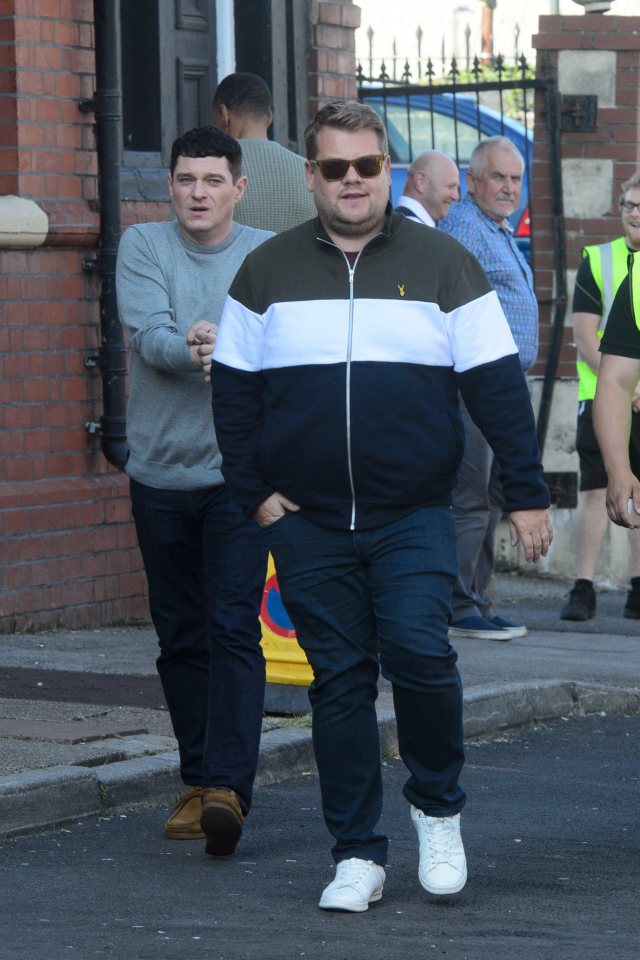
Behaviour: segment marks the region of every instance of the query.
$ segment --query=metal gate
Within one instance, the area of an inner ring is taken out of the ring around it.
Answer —
[[[559,110],[556,84],[547,66],[542,77],[533,77],[524,57],[520,57],[516,69],[506,67],[503,57],[497,57],[490,69],[482,65],[476,56],[472,69],[462,72],[453,59],[447,77],[437,78],[432,61],[428,59],[421,84],[412,84],[408,61],[399,81],[388,76],[383,62],[378,78],[366,77],[360,64],[357,72],[359,99],[370,103],[383,116],[389,135],[392,169],[402,177],[415,156],[428,149],[436,149],[451,156],[463,173],[474,145],[484,137],[499,134],[509,137],[519,149],[524,158],[523,199],[513,227],[524,253],[534,259],[526,241],[535,230],[536,202],[533,173],[534,98],[537,91],[543,96],[546,133],[549,146],[550,182],[553,216],[555,295],[551,301],[539,301],[539,305],[552,307],[550,344],[546,359],[542,392],[537,419],[538,441],[543,451],[549,419],[553,389],[560,354],[567,300],[565,246],[559,140]]]

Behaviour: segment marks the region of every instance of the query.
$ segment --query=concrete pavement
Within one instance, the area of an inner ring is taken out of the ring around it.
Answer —
[[[176,747],[155,669],[156,641],[151,626],[116,627],[93,630],[0,636],[0,836],[9,836],[143,805],[170,805],[181,788]],[[640,713],[640,621],[622,619],[623,590],[599,591],[597,617],[584,624],[568,624],[557,619],[569,582],[557,578],[501,574],[495,580],[500,613],[529,626],[529,635],[506,643],[460,639],[456,644],[465,691],[465,736],[479,737],[542,720],[585,713]],[[257,787],[261,787],[313,767],[309,717],[265,716]],[[390,688],[383,682],[378,705],[382,750],[390,755],[397,747]],[[283,692],[303,709],[307,699],[303,688]],[[281,704],[283,690],[268,690],[267,703]]]

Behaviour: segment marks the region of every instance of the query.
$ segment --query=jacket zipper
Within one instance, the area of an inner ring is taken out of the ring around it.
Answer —
[[[351,372],[354,308],[354,274],[361,251],[360,251],[352,267],[344,253],[349,272],[349,319],[345,385],[346,395],[346,417],[348,473],[352,499],[351,516],[349,528],[352,532],[355,528],[356,514],[356,499],[353,475],[351,441]]]
[[[353,475],[351,433],[351,366],[355,299],[354,294],[354,276],[356,267],[364,248],[359,251],[352,267],[346,254],[332,241],[317,236],[316,239],[339,250],[342,254],[348,269],[349,287],[349,319],[345,385],[346,397],[346,425],[347,447],[347,462],[350,490],[352,499],[349,529],[353,532],[355,528],[356,516],[356,495]]]

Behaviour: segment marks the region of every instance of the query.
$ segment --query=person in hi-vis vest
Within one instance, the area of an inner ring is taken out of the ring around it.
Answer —
[[[580,465],[580,480],[575,529],[576,580],[560,613],[562,620],[588,620],[596,613],[596,596],[593,584],[600,552],[608,524],[606,505],[607,471],[593,425],[593,401],[595,396],[601,357],[599,350],[617,290],[627,275],[629,252],[640,251],[640,172],[623,184],[620,202],[623,235],[606,244],[585,247],[577,275],[573,303],[573,328],[578,355],[579,403],[576,444]],[[640,534],[630,529],[629,540],[631,586],[623,612],[625,617],[640,618]],[[636,473],[640,467],[640,391],[637,384],[631,402],[632,409],[629,453]]]
[[[640,465],[629,444],[632,422],[632,405],[640,379],[640,251],[634,251],[628,255],[628,275],[622,282],[616,294],[600,349],[602,355],[594,406],[594,423],[608,475],[606,506],[611,521],[637,534],[640,527]],[[625,610],[626,616],[640,618],[640,591],[637,586],[640,578],[636,578],[629,593]]]

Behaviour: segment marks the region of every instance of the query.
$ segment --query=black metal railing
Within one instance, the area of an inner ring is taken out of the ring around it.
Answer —
[[[396,38],[392,38],[390,51],[386,33],[379,42],[375,31],[370,25],[366,32],[368,53],[364,60],[367,66],[369,76],[379,75],[383,67],[389,70],[389,76],[394,81],[399,80],[409,64],[413,65],[413,75],[418,83],[422,80],[426,59],[423,55],[423,41],[425,33],[419,24],[415,31],[415,52],[408,57],[399,55]],[[430,61],[435,73],[446,77],[453,57],[467,70],[471,70],[473,60],[471,43],[474,34],[468,21],[454,45],[456,49],[447,51],[447,42],[444,36],[441,37],[438,56],[433,55]],[[521,36],[521,27],[516,23],[513,29],[513,55],[508,57],[499,55],[504,64],[508,60],[514,64],[518,63],[523,54],[520,40]],[[491,52],[482,54],[481,61],[483,65],[490,68],[499,59]],[[382,56],[375,52],[382,44],[388,53]]]
[[[546,87],[546,81],[536,81],[533,69],[523,55],[511,67],[500,54],[489,65],[474,57],[469,69],[461,67],[457,59],[452,57],[446,72],[438,73],[432,59],[428,58],[419,71],[419,82],[414,82],[410,61],[405,59],[400,78],[393,78],[383,60],[376,76],[366,75],[360,62],[357,67],[356,75],[360,100],[374,98],[381,103],[387,121],[386,100],[392,96],[397,104],[398,95],[404,97],[406,108],[405,127],[410,130],[411,119],[410,98],[416,95],[426,96],[432,107],[434,95],[449,94],[452,98],[453,140],[454,150],[448,150],[456,161],[464,163],[466,158],[460,154],[458,96],[475,99],[477,140],[481,138],[481,109],[488,106],[498,112],[500,119],[500,133],[504,134],[504,118],[515,119],[524,126],[526,139],[531,141],[533,134],[534,89]],[[431,143],[421,149],[437,149],[434,112],[431,108]],[[413,137],[408,137],[409,157],[404,159],[410,163],[414,156]],[[469,113],[466,109],[465,129],[469,124]]]

